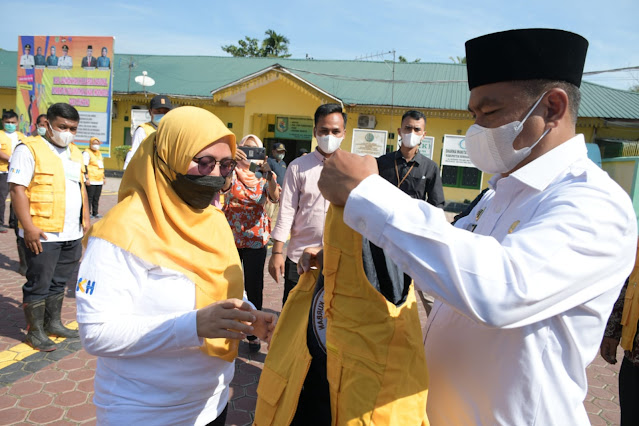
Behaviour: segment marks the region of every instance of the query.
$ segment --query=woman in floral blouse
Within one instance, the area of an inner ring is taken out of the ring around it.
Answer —
[[[245,287],[248,298],[258,310],[262,308],[264,267],[267,251],[266,245],[270,238],[271,226],[271,219],[266,213],[264,207],[267,202],[278,203],[281,189],[276,180],[277,176],[272,172],[266,161],[260,161],[259,171],[253,172],[249,170],[251,162],[243,151],[238,149],[236,153],[237,167],[233,173],[230,187],[224,196],[224,212],[233,232],[235,241],[243,266]],[[256,135],[246,135],[237,146],[256,147],[263,147],[262,141]],[[260,342],[256,336],[248,336],[250,352],[256,352],[260,350]]]

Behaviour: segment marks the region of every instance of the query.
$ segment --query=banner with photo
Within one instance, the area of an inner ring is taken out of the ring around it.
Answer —
[[[75,107],[81,115],[75,142],[81,149],[88,147],[90,138],[97,137],[102,143],[100,150],[105,157],[110,157],[111,116],[113,80],[112,70],[114,37],[66,36],[18,36],[17,98],[16,102],[19,119],[18,130],[27,135],[37,134],[36,121],[39,114],[45,114],[50,105],[61,102],[67,103]]]

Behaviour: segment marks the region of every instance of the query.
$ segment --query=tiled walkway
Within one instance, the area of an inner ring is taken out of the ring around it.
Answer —
[[[18,260],[14,233],[0,234],[0,425],[64,425],[95,424],[95,409],[92,403],[93,391],[93,379],[96,359],[82,350],[78,339],[70,339],[60,342],[56,351],[48,353],[35,352],[22,343],[26,326],[21,307],[21,286],[25,279],[16,273]],[[229,413],[227,419],[228,425],[251,425],[256,401],[256,388],[266,354],[265,345],[258,354],[249,354],[247,345],[242,342],[236,365],[236,373],[232,385]],[[611,367],[598,356],[588,368],[589,392],[585,403],[592,425],[619,425],[619,414],[617,378],[619,364]],[[281,308],[282,285],[277,285],[265,271],[264,308],[279,313]],[[105,212],[116,203],[119,179],[109,178],[101,199],[101,213]],[[64,303],[63,322],[73,324],[75,320],[75,304],[73,286],[71,285]],[[420,306],[420,316],[423,322],[426,316]],[[618,359],[622,359],[623,353],[619,350]]]

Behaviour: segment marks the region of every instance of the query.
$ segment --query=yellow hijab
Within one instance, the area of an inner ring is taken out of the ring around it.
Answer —
[[[232,233],[224,214],[216,208],[194,209],[184,202],[172,188],[165,175],[175,179],[175,174],[158,158],[158,154],[174,171],[185,174],[193,157],[211,143],[224,138],[220,143],[228,143],[234,158],[235,152],[235,137],[217,117],[204,109],[193,107],[180,107],[169,112],[161,121],[157,131],[144,140],[130,162],[119,189],[118,204],[91,228],[87,236],[104,239],[144,260],[183,273],[196,284],[196,308],[201,308],[220,300],[243,297],[243,276]],[[237,355],[238,341],[230,339],[206,339],[201,351],[231,362]]]

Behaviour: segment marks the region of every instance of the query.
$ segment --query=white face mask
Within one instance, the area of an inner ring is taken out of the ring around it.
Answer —
[[[284,153],[279,153],[275,155],[275,159],[278,161],[282,161],[284,159],[285,155]]]
[[[401,134],[402,140],[401,142],[403,146],[407,147],[408,148],[413,148],[418,145],[419,145],[421,141],[423,136],[412,132],[410,133],[403,133]]]
[[[465,137],[465,142],[466,150],[472,163],[479,169],[484,172],[493,174],[509,172],[522,161],[529,156],[532,150],[550,130],[550,128],[545,131],[537,141],[530,146],[518,150],[514,149],[513,144],[515,140],[522,130],[525,122],[541,101],[546,92],[544,92],[521,122],[515,121],[496,128],[486,128],[476,124],[472,125],[468,130]]]
[[[340,146],[344,138],[342,137],[336,137],[331,134],[323,136],[316,136],[318,143],[319,148],[326,154],[331,154],[337,150]]]
[[[49,123],[52,134],[52,139],[51,137],[53,143],[60,147],[67,147],[70,143],[74,141],[75,135],[69,131],[65,131],[61,132],[53,129]]]
[[[91,147],[91,149],[95,151],[99,151],[100,147],[100,145],[98,144],[92,144]]]

